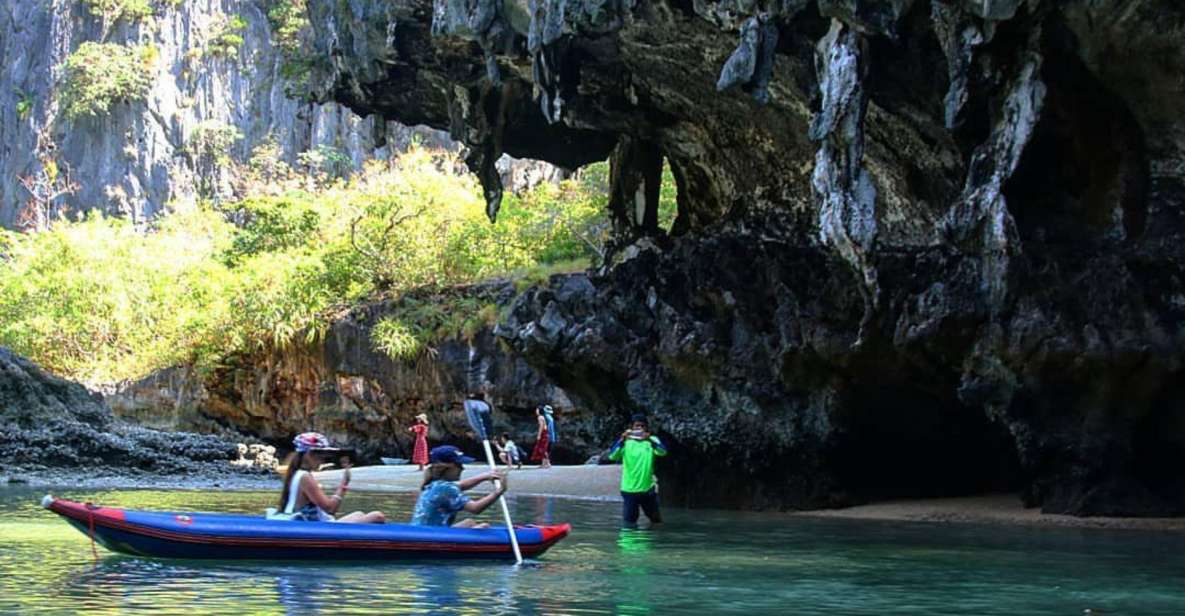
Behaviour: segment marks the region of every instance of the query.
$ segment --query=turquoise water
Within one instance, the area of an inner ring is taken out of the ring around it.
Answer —
[[[1185,538],[1178,534],[1086,529],[1036,529],[810,519],[773,514],[667,509],[668,525],[657,531],[619,531],[615,503],[520,497],[512,500],[516,520],[537,523],[571,521],[576,530],[532,566],[519,569],[495,563],[339,564],[159,560],[115,555],[100,548],[97,562],[86,537],[36,504],[44,490],[0,489],[0,613],[60,613],[115,614],[146,613],[303,614],[668,614],[672,613],[989,615],[1048,614],[1082,615],[1087,608],[1111,615],[1185,614]],[[55,495],[123,507],[238,512],[260,511],[275,499],[271,492],[209,493],[178,491],[87,491],[59,489]],[[410,513],[410,495],[351,495],[347,503],[359,508],[382,508],[400,518]]]

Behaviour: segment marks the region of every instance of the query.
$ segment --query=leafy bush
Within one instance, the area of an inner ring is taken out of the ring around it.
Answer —
[[[134,22],[152,16],[154,12],[151,0],[82,0],[83,4],[87,7],[92,15],[99,17],[110,23],[124,19]],[[165,0],[168,2],[177,3],[172,0]]]
[[[56,372],[91,382],[132,378],[157,368],[187,361],[210,327],[226,318],[222,287],[228,272],[211,258],[230,235],[231,226],[209,213],[175,214],[151,234],[140,233],[129,222],[92,215],[80,222],[59,224],[47,232],[17,236],[8,248],[8,259],[0,271],[0,343]]]
[[[436,342],[451,338],[472,339],[482,328],[492,326],[499,316],[498,308],[489,295],[469,295],[464,289],[452,288],[428,294],[409,293],[400,298],[393,307],[392,312],[382,317],[371,331],[371,340],[373,348],[397,360],[412,360],[425,352],[434,354]]]
[[[228,208],[239,225],[239,231],[235,236],[230,247],[224,255],[224,259],[231,265],[250,257],[269,252],[278,252],[307,245],[320,227],[320,215],[312,198],[308,194],[294,193],[276,198],[248,198]]]
[[[301,50],[301,36],[309,26],[309,22],[305,0],[268,0],[266,5],[268,19],[272,30],[274,43],[283,53],[295,53]]]
[[[297,155],[297,161],[305,170],[308,176],[323,184],[330,181],[347,177],[353,169],[353,161],[346,153],[334,147],[322,144],[313,149]]]
[[[197,159],[207,159],[222,167],[230,163],[230,150],[244,135],[236,128],[217,120],[207,120],[198,124],[190,134],[186,146],[187,150]]]
[[[206,46],[206,54],[214,57],[227,58],[233,58],[238,56],[238,50],[244,43],[243,33],[249,25],[241,15],[235,15],[225,22],[221,24]]]
[[[603,221],[603,196],[589,193],[577,182],[538,188],[520,197],[507,197],[498,225],[488,224],[477,184],[471,176],[451,173],[458,161],[451,155],[415,149],[388,165],[374,164],[357,177],[317,190],[288,190],[277,195],[258,194],[228,206],[168,214],[146,233],[127,222],[94,215],[77,222],[60,222],[42,234],[0,234],[0,343],[59,373],[94,384],[138,377],[181,362],[212,370],[234,356],[316,342],[342,308],[377,294],[398,298],[388,319],[375,328],[374,348],[398,358],[419,357],[445,337],[470,337],[499,318],[494,298],[461,290],[457,286],[495,276],[516,276],[534,284],[553,272],[584,268],[596,251],[580,238]]]
[[[18,88],[14,91],[18,98],[16,106],[16,111],[19,119],[23,120],[27,118],[32,111],[36,102],[34,94]]]
[[[397,360],[407,360],[415,358],[424,346],[420,339],[415,335],[409,327],[396,317],[388,316],[382,318],[371,331],[372,344],[375,349]]]
[[[61,92],[61,101],[67,117],[73,119],[87,115],[94,116],[106,114],[115,103],[144,100],[152,84],[152,74],[158,55],[155,46],[148,44],[133,46],[105,43],[85,42],[67,58]]]
[[[310,30],[306,0],[267,0],[265,5],[272,34],[272,43],[279,50],[282,60],[280,74],[289,83],[290,94],[298,97],[306,88],[308,79],[313,69],[319,62],[318,56],[307,51],[305,43]]]

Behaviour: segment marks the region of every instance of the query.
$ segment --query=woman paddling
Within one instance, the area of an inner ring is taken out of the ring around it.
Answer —
[[[555,430],[552,407],[548,405],[541,405],[536,408],[538,426],[537,439],[530,459],[541,463],[541,468],[550,468],[550,445],[557,440],[557,434]]]
[[[348,488],[350,477],[349,464],[345,465],[341,482],[333,495],[327,498],[311,472],[317,469],[334,450],[325,435],[313,432],[299,434],[293,441],[295,452],[289,461],[281,495],[279,513],[275,516],[290,520],[356,523],[385,523],[385,515],[379,511],[363,512],[357,511],[337,519],[334,517]]]
[[[419,466],[419,470],[424,470],[425,466],[429,461],[427,440],[428,424],[428,419],[426,414],[420,414],[415,417],[417,423],[407,429],[415,434],[415,441],[411,461]]]
[[[476,516],[488,508],[507,488],[506,473],[486,472],[472,478],[460,480],[466,462],[473,462],[473,458],[464,455],[458,448],[448,445],[442,445],[432,449],[430,453],[430,464],[425,471],[420,493],[411,521],[412,525],[486,528],[489,524],[475,522],[472,518],[455,522],[456,513],[464,511]],[[475,501],[463,493],[485,481],[500,480],[500,487]]]

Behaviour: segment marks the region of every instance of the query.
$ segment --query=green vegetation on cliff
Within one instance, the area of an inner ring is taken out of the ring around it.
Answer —
[[[108,43],[85,42],[67,58],[61,92],[61,101],[66,114],[70,119],[106,114],[115,103],[143,100],[152,85],[152,73],[159,54],[156,47],[150,44],[131,46]]]
[[[454,174],[458,161],[450,155],[414,150],[392,164],[373,167],[353,179],[310,190],[308,177],[290,176],[259,186],[255,195],[230,205],[210,206],[164,216],[147,231],[127,221],[93,215],[78,221],[60,221],[46,232],[25,234],[0,232],[0,343],[57,373],[92,383],[137,378],[157,369],[188,362],[212,368],[230,354],[257,352],[316,340],[328,323],[328,315],[365,298],[417,289],[422,299],[403,303],[375,341],[394,356],[413,355],[434,340],[451,335],[467,335],[496,318],[496,309],[484,301],[465,301],[448,288],[496,276],[521,275],[554,265],[587,264],[602,241],[604,197],[596,182],[569,181],[560,186],[544,184],[519,197],[508,197],[497,226],[486,222],[479,188],[471,176]],[[399,342],[399,330],[411,337]]]

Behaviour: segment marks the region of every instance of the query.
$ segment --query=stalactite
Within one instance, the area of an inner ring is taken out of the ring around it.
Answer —
[[[861,292],[866,306],[857,345],[863,340],[866,329],[878,305],[880,292],[873,252],[877,234],[875,205],[877,194],[868,171],[863,165],[864,145],[864,119],[868,102],[863,82],[867,72],[866,47],[862,35],[835,19],[830,30],[817,47],[816,65],[822,97],[822,107],[810,126],[810,138],[822,142],[816,155],[812,186],[819,207],[818,222],[821,242],[830,246],[863,277]]]

